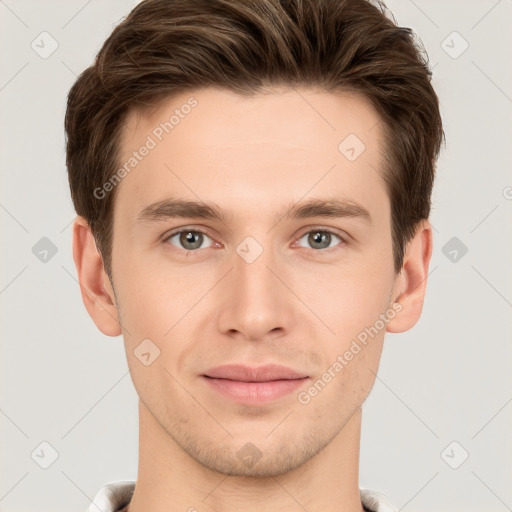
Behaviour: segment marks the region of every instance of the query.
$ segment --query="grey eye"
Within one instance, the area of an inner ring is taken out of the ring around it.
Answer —
[[[210,238],[206,234],[200,231],[194,230],[184,230],[175,233],[169,236],[168,240],[172,245],[176,245],[179,249],[183,249],[189,251],[193,251],[197,249],[203,248],[202,245],[206,238]],[[177,237],[179,245],[177,245],[171,241]]]
[[[325,230],[314,230],[307,233],[300,238],[299,241],[306,237],[307,237],[307,243],[311,245],[309,246],[314,249],[325,249],[331,247],[331,242],[336,240],[343,241],[339,236],[329,231]]]

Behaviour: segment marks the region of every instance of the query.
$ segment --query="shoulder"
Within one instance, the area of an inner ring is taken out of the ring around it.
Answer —
[[[98,512],[98,510],[105,512],[122,512],[125,510],[131,499],[135,488],[135,481],[131,480],[120,480],[118,481],[110,482],[100,489],[89,506],[84,512]]]
[[[122,480],[108,483],[99,490],[90,506],[83,512],[95,512],[99,509],[105,512],[125,512],[133,494],[135,486],[135,481],[131,480]],[[369,512],[395,512],[397,510],[383,493],[368,489],[360,489],[361,502],[364,508]]]
[[[361,502],[364,508],[369,512],[397,512],[397,510],[394,506],[383,493],[376,491],[368,489],[360,489]]]

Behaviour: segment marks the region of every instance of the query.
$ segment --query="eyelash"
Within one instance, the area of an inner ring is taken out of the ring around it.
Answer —
[[[343,236],[337,232],[325,227],[319,226],[303,232],[300,236],[295,239],[294,244],[306,235],[315,232],[328,233],[340,239],[340,243],[335,246],[322,249],[317,249],[309,248],[309,250],[318,253],[326,253],[336,249],[340,245],[344,245],[348,244],[347,237]],[[188,250],[179,248],[169,243],[169,240],[176,235],[187,232],[198,233],[206,236],[211,239],[211,237],[204,231],[200,229],[184,227],[174,231],[164,236],[163,239],[164,244],[171,245],[173,249],[179,252],[185,252],[186,256],[195,255],[194,253],[199,253],[200,249]]]

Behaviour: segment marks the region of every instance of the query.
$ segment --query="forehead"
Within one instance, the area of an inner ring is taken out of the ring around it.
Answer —
[[[228,197],[233,208],[249,206],[248,201],[260,202],[260,209],[271,202],[288,203],[306,196],[309,191],[316,196],[345,191],[369,202],[381,200],[384,184],[380,175],[383,140],[383,127],[379,115],[365,98],[353,93],[333,93],[311,88],[275,88],[250,96],[242,96],[226,90],[210,87],[202,90],[190,90],[164,100],[153,111],[144,113],[132,109],[126,117],[120,145],[120,166],[133,159],[137,160],[118,186],[118,197],[127,209],[138,210],[152,202],[176,195],[196,200],[206,198],[224,206]],[[146,146],[145,156],[132,156]]]
[[[130,151],[142,137],[149,134],[159,143],[173,132],[174,138],[179,137],[179,132],[194,130],[194,142],[217,146],[229,147],[229,139],[253,145],[266,140],[279,140],[281,144],[287,139],[291,145],[312,146],[317,137],[310,131],[316,128],[321,136],[332,135],[328,139],[337,142],[348,128],[358,137],[368,139],[367,132],[380,124],[380,116],[365,97],[354,92],[329,92],[316,88],[291,88],[281,87],[267,88],[265,92],[243,95],[217,87],[208,87],[204,89],[194,89],[174,95],[145,110],[131,108],[126,117],[122,134],[121,149]]]

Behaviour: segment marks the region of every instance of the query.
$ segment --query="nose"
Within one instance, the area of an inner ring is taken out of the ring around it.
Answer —
[[[295,320],[294,299],[292,291],[286,286],[288,270],[283,260],[278,258],[270,246],[265,247],[249,239],[246,243],[242,243],[233,254],[232,261],[232,269],[223,281],[219,299],[218,327],[223,333],[250,341],[256,341],[281,336],[290,331]]]

